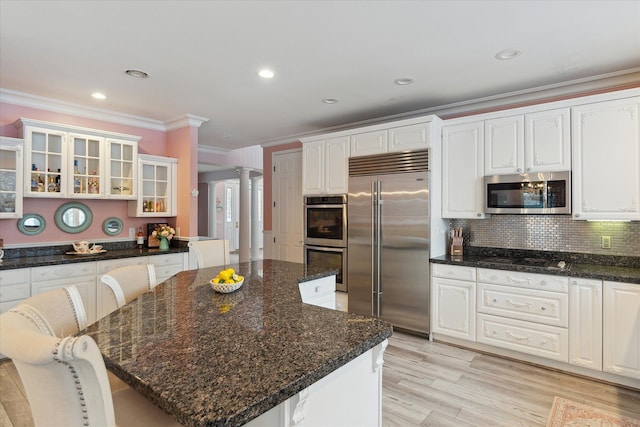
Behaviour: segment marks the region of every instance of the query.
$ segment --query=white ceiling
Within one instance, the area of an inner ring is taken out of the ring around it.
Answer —
[[[191,114],[211,119],[200,128],[199,145],[228,149],[295,140],[299,137],[381,117],[399,115],[496,95],[606,75],[638,74],[640,63],[640,1],[184,1],[26,1],[0,0],[0,87],[4,89],[166,122]],[[522,56],[506,61],[495,60],[496,53],[507,48],[522,49]],[[149,72],[149,80],[136,80],[123,73],[132,68]],[[260,79],[256,72],[263,67],[271,67],[277,75],[271,80]],[[392,82],[401,76],[416,79],[413,85],[399,86]],[[89,97],[93,91],[104,91],[108,99],[99,102]],[[320,102],[324,98],[338,98],[339,102],[330,106]]]

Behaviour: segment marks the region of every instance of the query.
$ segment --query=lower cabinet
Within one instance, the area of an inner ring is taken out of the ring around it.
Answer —
[[[476,282],[476,269],[472,267],[456,266],[437,264],[432,264],[432,280],[431,284],[432,314],[431,326],[432,332],[471,341],[476,341]]]
[[[299,289],[302,301],[305,303],[335,310],[337,309],[336,298],[336,276],[333,275],[309,281],[299,283]]]
[[[638,379],[640,379],[640,284],[635,284],[604,281],[603,344],[603,371]]]
[[[7,311],[18,304],[23,300],[27,298],[31,295],[31,288],[30,284],[31,272],[31,268],[23,268],[21,269],[5,270],[0,273],[0,313]]]
[[[570,278],[570,297],[569,346],[569,363],[596,370],[602,370],[602,355],[603,319],[602,315],[603,309],[602,281],[594,279]]]

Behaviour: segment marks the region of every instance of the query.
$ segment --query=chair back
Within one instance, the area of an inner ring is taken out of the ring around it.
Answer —
[[[40,331],[44,334],[61,338],[67,336],[76,334],[87,326],[87,317],[82,299],[78,290],[75,286],[69,286],[64,288],[56,289],[38,294],[31,297],[19,304],[19,311],[21,315],[30,320],[33,324],[37,325]]]
[[[62,295],[79,294],[74,286],[37,295],[0,315],[0,352],[12,359],[22,381],[30,406],[35,426],[81,426],[86,425],[115,426],[114,408],[106,370],[100,351],[94,340],[87,336],[74,337],[70,336],[62,337],[51,334],[51,327],[57,332],[73,334],[78,332],[76,316],[85,309],[73,298],[67,303],[58,298]],[[46,296],[51,306],[63,304],[45,315],[40,304]],[[61,324],[63,329],[57,329]]]
[[[152,264],[143,264],[120,267],[106,273],[101,276],[102,290],[102,307],[99,307],[103,313],[98,317],[102,317],[123,306],[140,295],[150,291],[157,285],[155,266]]]
[[[229,240],[201,240],[199,241],[192,241],[187,244],[195,254],[198,262],[198,268],[205,268],[215,266],[224,266],[230,263]]]

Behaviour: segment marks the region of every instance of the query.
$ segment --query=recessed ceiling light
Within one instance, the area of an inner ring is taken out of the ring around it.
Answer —
[[[495,58],[499,60],[506,60],[515,58],[521,55],[522,51],[519,49],[511,48],[509,49],[505,49],[499,52],[495,55]]]
[[[340,100],[333,98],[325,98],[321,100],[322,103],[329,104],[334,104],[338,102]]]
[[[126,74],[134,78],[145,79],[149,77],[149,74],[140,70],[130,69],[125,71]]]
[[[260,77],[267,79],[273,78],[275,74],[274,73],[272,70],[267,69],[263,69],[258,72]]]
[[[409,85],[413,83],[414,83],[415,80],[413,78],[407,77],[403,77],[405,78],[398,78],[394,80],[394,83],[397,85]]]
[[[96,92],[91,95],[94,99],[103,100],[107,99],[106,98],[106,94],[105,96],[104,94],[99,92]]]

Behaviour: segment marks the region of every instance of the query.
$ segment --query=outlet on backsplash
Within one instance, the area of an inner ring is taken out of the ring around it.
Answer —
[[[611,249],[611,237],[609,236],[601,236],[601,247],[604,249]]]

